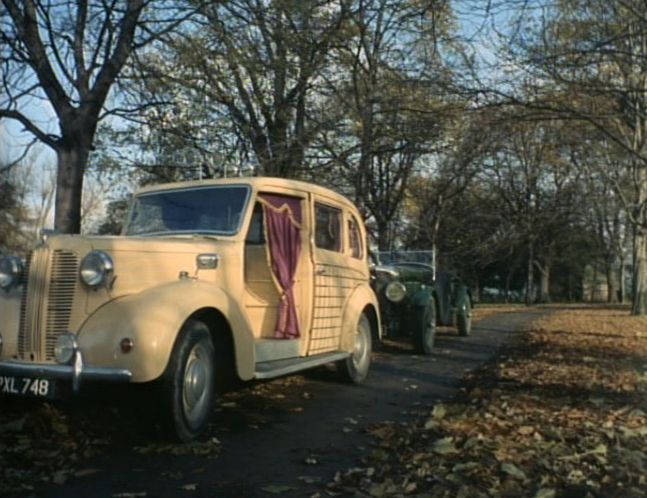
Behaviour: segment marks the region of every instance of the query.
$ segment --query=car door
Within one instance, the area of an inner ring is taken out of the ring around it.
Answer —
[[[268,214],[262,211],[268,208],[278,212],[286,211],[288,201],[305,206],[305,199],[297,196],[261,192],[256,199],[245,241],[244,265],[245,269],[245,306],[254,337],[261,339],[287,339],[277,335],[280,302],[285,299],[280,282],[271,268],[272,258],[267,239],[270,229],[266,224]],[[299,339],[307,335],[307,326],[310,316],[304,304],[309,302],[311,265],[308,250],[309,238],[305,229],[299,231],[301,255],[298,259],[292,281],[292,290],[297,322],[297,334],[288,338]],[[277,205],[272,206],[269,199]]]
[[[342,319],[345,304],[349,295],[362,281],[366,281],[367,277],[361,269],[365,269],[362,238],[357,220],[350,217],[347,208],[321,197],[315,197],[313,204],[313,247],[314,279],[313,319],[310,334],[309,354],[316,354],[340,350]],[[350,224],[354,225],[353,240],[349,242]]]

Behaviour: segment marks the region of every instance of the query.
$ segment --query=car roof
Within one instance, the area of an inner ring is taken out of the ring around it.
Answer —
[[[248,185],[255,190],[267,190],[281,189],[293,190],[312,193],[329,198],[339,203],[354,207],[354,204],[346,197],[328,188],[312,183],[296,180],[274,177],[236,177],[234,178],[227,178],[167,183],[151,185],[139,188],[135,193],[135,195],[160,191],[191,188],[226,185]]]

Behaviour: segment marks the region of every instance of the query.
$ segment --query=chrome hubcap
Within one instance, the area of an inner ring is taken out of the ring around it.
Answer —
[[[204,347],[200,344],[196,344],[189,355],[185,369],[183,383],[183,405],[185,417],[189,423],[196,421],[201,417],[208,398],[208,394],[211,388],[210,384],[210,380],[212,376],[212,366],[210,363],[208,354]]]
[[[356,369],[359,369],[362,365],[367,354],[368,345],[365,339],[364,334],[362,330],[357,330],[355,338],[355,344],[352,357],[353,364]]]

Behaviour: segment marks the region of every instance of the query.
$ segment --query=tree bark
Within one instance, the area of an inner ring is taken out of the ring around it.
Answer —
[[[541,303],[547,303],[551,302],[550,291],[550,264],[546,262],[543,266],[536,262],[535,262],[540,274],[540,290],[538,300]]]
[[[625,260],[624,256],[620,258],[619,279],[619,284],[618,301],[622,304],[624,304],[626,299],[625,292]]]
[[[89,147],[78,144],[70,146],[62,146],[57,149],[58,168],[57,173],[57,184],[55,204],[55,230],[64,233],[80,233],[81,223],[81,209],[83,186],[83,178],[89,155]]]
[[[633,271],[633,292],[632,315],[642,315],[647,314],[647,230],[642,227],[637,227],[635,237],[634,247],[635,259]]]
[[[617,289],[615,277],[613,270],[613,265],[607,261],[606,266],[607,293],[607,303],[617,303],[618,301]]]
[[[534,247],[531,241],[528,245],[528,251],[527,274],[526,290],[525,301],[526,305],[530,305],[533,303],[534,293],[534,272],[533,268],[534,252]]]

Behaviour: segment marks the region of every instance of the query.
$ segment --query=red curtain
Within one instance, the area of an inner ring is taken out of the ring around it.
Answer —
[[[263,206],[267,244],[272,272],[281,295],[279,304],[278,315],[274,336],[278,338],[292,339],[300,336],[299,326],[293,289],[295,275],[301,249],[301,237],[300,233],[302,216],[300,199],[286,196],[266,194],[261,194],[259,198]]]

